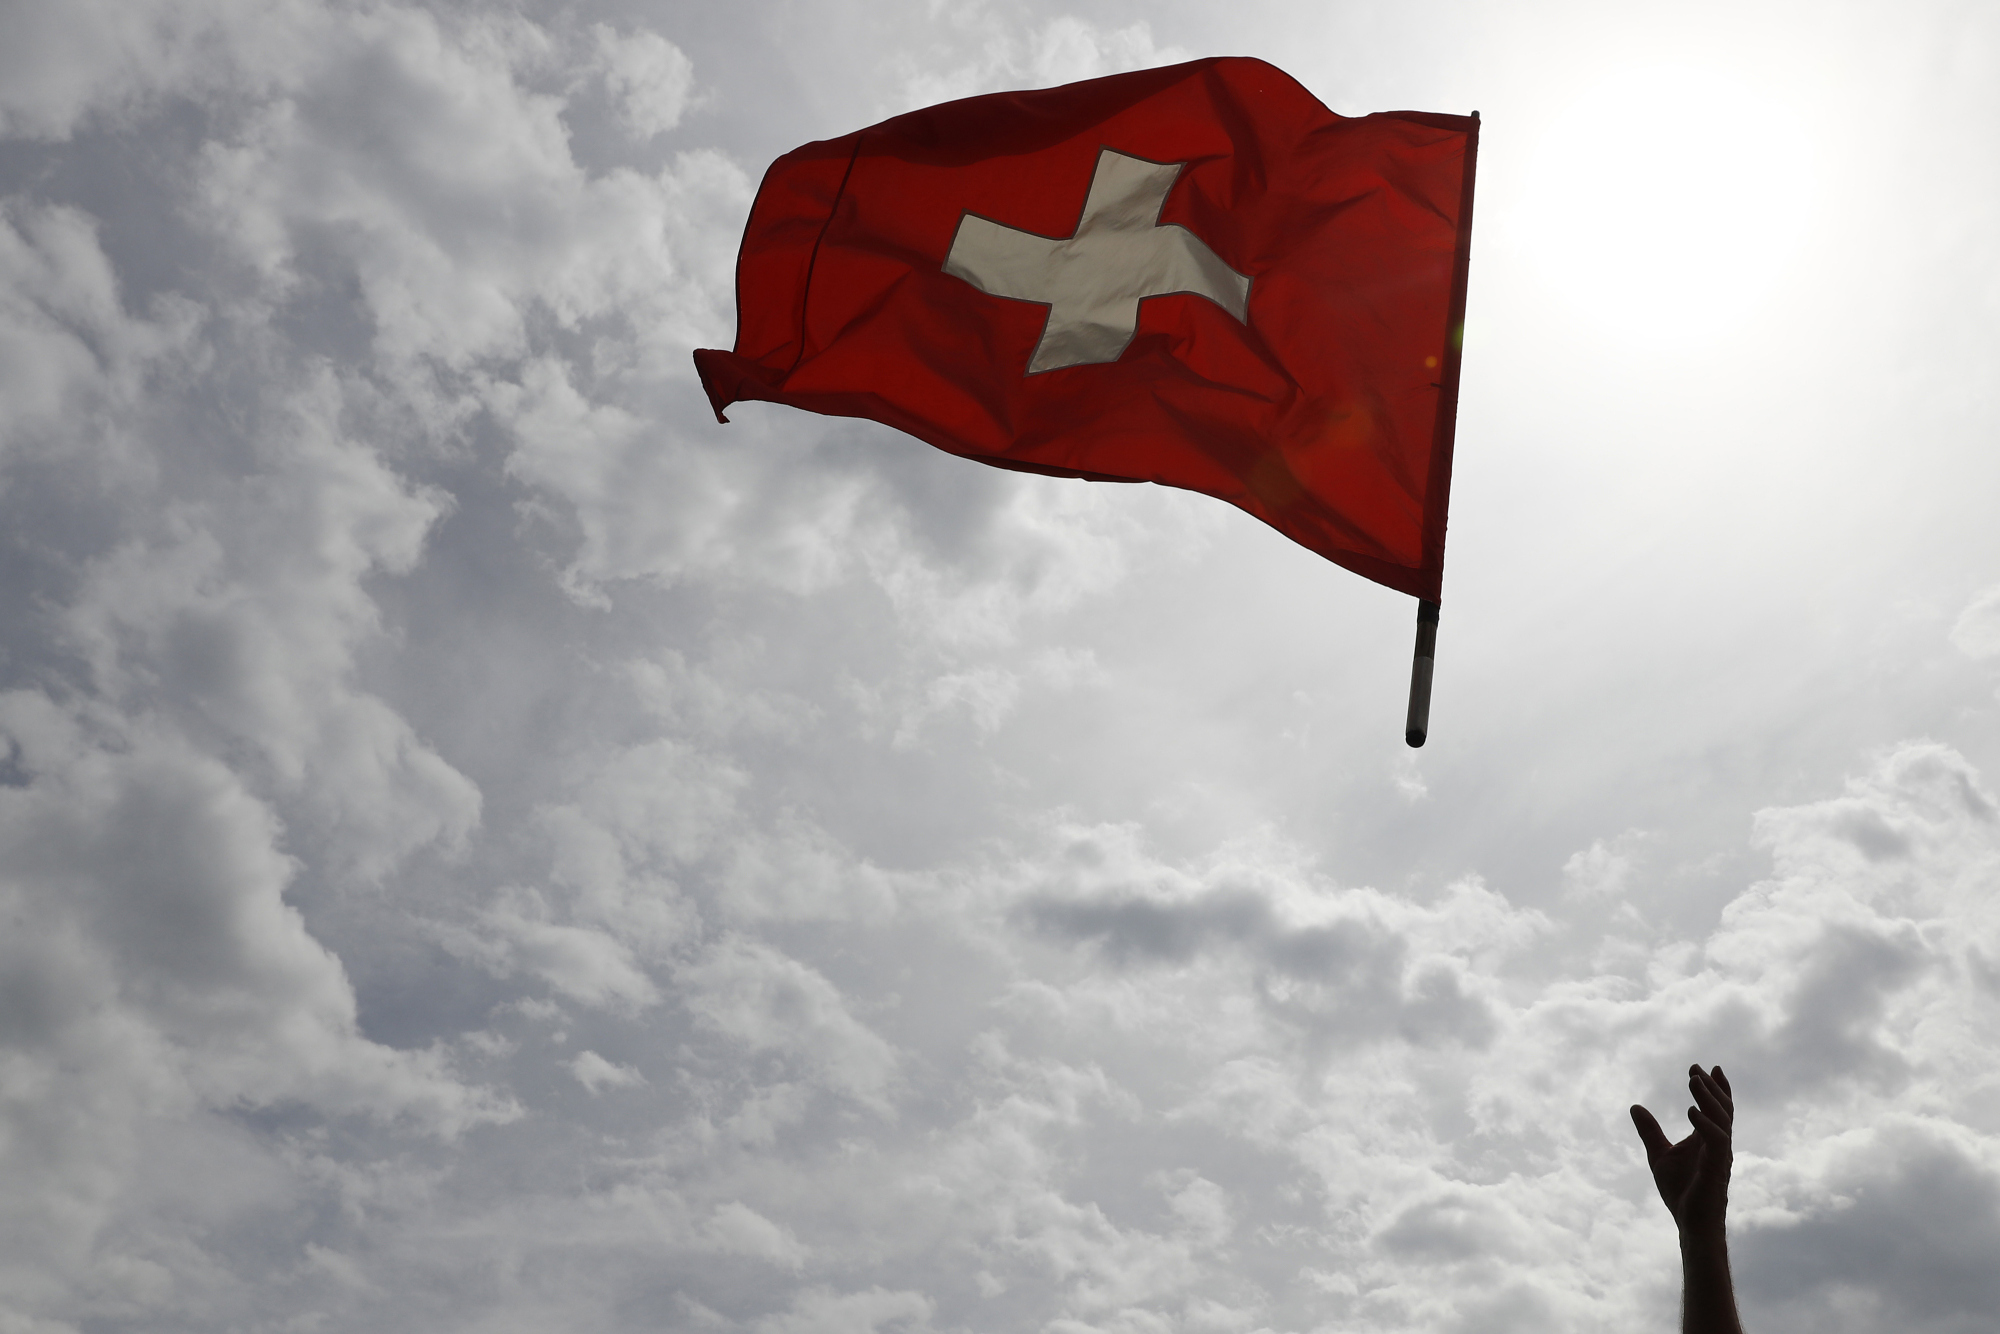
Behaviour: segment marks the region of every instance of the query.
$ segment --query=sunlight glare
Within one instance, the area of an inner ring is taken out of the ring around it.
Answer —
[[[1766,303],[1782,278],[1797,265],[1814,231],[1811,183],[1812,137],[1799,117],[1774,98],[1736,78],[1706,69],[1657,68],[1610,75],[1558,116],[1533,157],[1519,219],[1545,283],[1595,323],[1614,326],[1626,337],[1650,343],[1704,343],[1723,340]]]

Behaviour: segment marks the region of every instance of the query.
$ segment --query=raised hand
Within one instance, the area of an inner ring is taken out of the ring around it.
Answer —
[[[1670,1142],[1653,1115],[1642,1106],[1632,1105],[1631,1115],[1644,1146],[1655,1183],[1680,1232],[1683,1273],[1682,1334],[1742,1334],[1729,1265],[1725,1223],[1729,1179],[1732,1165],[1733,1097],[1728,1080],[1719,1066],[1705,1072],[1697,1065],[1689,1069],[1689,1087],[1696,1104],[1687,1110],[1694,1131],[1679,1143]]]
[[[1720,1065],[1706,1072],[1697,1064],[1689,1069],[1689,1087],[1696,1103],[1687,1110],[1694,1130],[1679,1143],[1671,1143],[1653,1115],[1644,1106],[1634,1105],[1630,1112],[1646,1151],[1649,1165],[1662,1198],[1684,1236],[1691,1231],[1718,1230],[1723,1226],[1732,1161],[1733,1095]]]

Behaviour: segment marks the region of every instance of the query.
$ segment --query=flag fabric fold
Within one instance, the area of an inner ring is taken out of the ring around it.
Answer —
[[[719,420],[730,403],[753,399],[880,421],[950,452],[1005,468],[1106,481],[1150,481],[1199,491],[1233,503],[1320,555],[1390,587],[1436,602],[1441,588],[1478,119],[1404,111],[1342,118],[1275,67],[1251,58],[1216,58],[1041,90],[961,99],[797,149],[772,164],[753,204],[738,263],[738,332],[734,351],[697,350],[696,367]]]

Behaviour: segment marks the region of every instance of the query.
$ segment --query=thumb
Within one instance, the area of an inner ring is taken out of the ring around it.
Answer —
[[[1630,1109],[1632,1119],[1646,1150],[1649,1161],[1668,1151],[1673,1145],[1653,1115],[1643,1106],[1634,1104]]]

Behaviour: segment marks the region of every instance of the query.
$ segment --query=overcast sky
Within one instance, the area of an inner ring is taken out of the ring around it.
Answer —
[[[2000,1303],[2000,347],[2000,13],[1989,4],[999,3],[922,0],[474,5],[306,0],[8,0],[0,31],[0,1331],[745,1331],[754,1334],[1669,1331],[1676,1313],[1675,1243],[1624,1110],[1643,1099],[1680,1135],[1687,1063],[1721,1061],[1739,1090],[1735,1260],[1753,1334],[1989,1334]],[[700,399],[688,352],[733,339],[733,255],[756,180],[777,153],[931,101],[1218,54],[1263,56],[1346,115],[1401,108],[1484,115],[1465,371],[1431,743],[1401,742],[1414,608],[1206,497],[982,469],[876,426],[745,404],[721,427]]]

